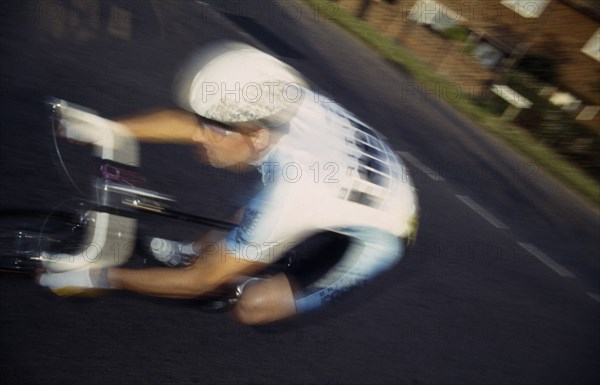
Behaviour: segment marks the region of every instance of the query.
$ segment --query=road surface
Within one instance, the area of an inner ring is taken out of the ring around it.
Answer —
[[[0,276],[1,373],[2,383],[64,383],[325,384],[590,384],[600,382],[597,366],[600,357],[599,220],[596,212],[529,162],[451,111],[444,102],[459,92],[468,92],[468,85],[436,90],[421,90],[410,77],[383,61],[361,44],[302,4],[291,1],[47,1],[4,1],[0,4],[1,92],[0,166],[2,207],[51,209],[77,195],[58,166],[42,101],[51,94],[93,108],[111,119],[155,108],[172,106],[170,86],[179,64],[200,44],[218,39],[239,39],[271,52],[302,71],[325,94],[330,95],[386,135],[408,164],[419,193],[422,216],[418,242],[397,267],[348,298],[320,312],[270,326],[248,327],[234,323],[226,315],[201,313],[193,302],[148,298],[128,293],[116,293],[99,298],[58,298],[35,285],[28,277],[6,274]],[[142,165],[151,187],[176,196],[183,209],[224,219],[249,197],[248,191],[233,192],[256,179],[256,174],[232,175],[197,164],[190,148],[184,146],[148,144],[142,146]],[[141,224],[143,232],[184,238],[205,230],[150,220]],[[78,182],[90,167],[84,149],[64,146],[68,168]]]

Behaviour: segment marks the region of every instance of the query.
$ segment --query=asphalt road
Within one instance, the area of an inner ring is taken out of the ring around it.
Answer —
[[[0,377],[3,383],[119,383],[428,384],[591,384],[599,382],[600,334],[599,270],[600,228],[598,213],[524,159],[449,110],[443,102],[458,92],[468,92],[468,84],[457,84],[454,89],[420,90],[408,76],[379,59],[359,43],[300,4],[292,1],[102,1],[4,1],[0,3],[1,100],[0,159],[0,208],[52,208],[77,195],[57,165],[42,100],[51,94],[95,109],[105,116],[114,118],[172,104],[169,87],[180,62],[199,44],[217,39],[239,39],[270,51],[299,69],[320,88],[385,134],[407,161],[419,192],[422,217],[418,243],[395,269],[339,303],[320,312],[270,326],[248,327],[234,323],[226,315],[201,313],[193,302],[147,298],[124,292],[97,298],[58,298],[38,287],[27,276],[0,274]],[[182,209],[224,219],[247,199],[256,174],[224,174],[196,163],[192,151],[184,146],[148,144],[142,147],[142,165],[151,187],[176,196]],[[184,238],[206,229],[147,220],[141,230]],[[90,166],[85,149],[64,146],[69,169],[79,183]]]

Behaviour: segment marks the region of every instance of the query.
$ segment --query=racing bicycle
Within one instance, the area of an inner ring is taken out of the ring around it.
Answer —
[[[142,215],[155,215],[223,230],[232,229],[236,224],[215,219],[189,214],[176,209],[176,201],[173,197],[145,187],[145,179],[140,170],[140,150],[138,141],[122,126],[99,116],[95,111],[54,97],[47,102],[50,112],[50,118],[56,155],[67,177],[76,189],[81,191],[67,170],[57,142],[63,138],[68,140],[92,145],[96,160],[91,192],[88,197],[81,199],[70,199],[52,211],[28,210],[0,210],[0,271],[31,273],[41,268],[56,272],[76,269],[94,263],[103,267],[128,264],[137,246],[138,219]]]
[[[92,189],[84,199],[69,199],[52,211],[28,210],[0,210],[0,271],[32,274],[40,268],[57,273],[92,265],[99,267],[124,266],[143,267],[161,265],[153,258],[146,258],[147,252],[140,247],[139,219],[149,215],[222,230],[231,230],[237,224],[212,218],[190,214],[177,209],[175,197],[147,188],[140,166],[140,147],[137,139],[123,126],[100,116],[93,110],[59,99],[52,99],[47,102],[50,110],[50,118],[55,150],[59,162],[65,174],[75,189],[86,195],[77,185],[66,168],[57,142],[62,139],[92,145],[96,161],[92,178]],[[339,234],[325,232],[315,234],[287,251],[285,255],[256,276],[266,276],[291,269],[313,281],[335,264],[347,246],[347,239]],[[199,308],[207,312],[227,310],[237,300],[237,287],[233,286],[199,301]],[[312,257],[320,255],[317,269]],[[322,254],[331,256],[323,259]]]

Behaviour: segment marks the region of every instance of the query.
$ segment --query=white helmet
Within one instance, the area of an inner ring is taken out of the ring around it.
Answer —
[[[227,124],[249,122],[274,127],[289,121],[293,116],[302,100],[302,94],[307,84],[298,72],[283,62],[249,45],[231,42],[221,42],[204,49],[190,60],[180,73],[175,84],[175,91],[178,103],[183,108],[209,119]]]

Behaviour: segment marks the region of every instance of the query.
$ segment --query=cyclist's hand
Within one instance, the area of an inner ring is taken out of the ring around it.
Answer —
[[[57,295],[66,296],[84,294],[90,294],[92,289],[109,289],[110,285],[107,278],[107,269],[93,269],[87,267],[64,272],[55,273],[47,271],[39,272],[37,281],[40,286],[47,287]]]
[[[78,128],[76,123],[72,123],[65,119],[61,119],[58,124],[55,135],[60,138],[65,139],[70,143],[81,145],[89,144],[89,142],[77,139],[77,135],[76,133]]]

